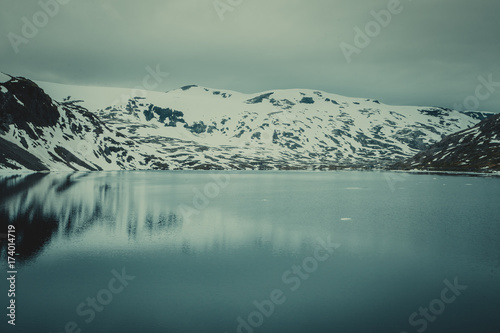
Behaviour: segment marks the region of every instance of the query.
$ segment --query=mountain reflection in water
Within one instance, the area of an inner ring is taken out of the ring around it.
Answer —
[[[106,173],[39,173],[23,175],[8,175],[0,176],[0,215],[5,231],[7,223],[15,225],[16,229],[18,260],[24,262],[36,258],[51,241],[74,240],[88,233],[97,236],[107,234],[117,243],[142,240],[150,241],[167,238],[171,245],[186,253],[197,249],[201,251],[221,247],[238,247],[248,242],[257,246],[265,246],[272,243],[276,250],[293,250],[303,246],[304,240],[313,236],[307,231],[288,228],[284,225],[272,226],[270,221],[245,221],[231,211],[222,211],[225,205],[214,207],[209,203],[201,212],[193,202],[198,192],[192,190],[198,185],[202,190],[204,184],[214,179],[209,178],[200,184],[192,184],[192,176],[181,173],[169,174],[165,183],[165,173],[135,173],[141,176],[129,178],[130,173],[116,172]],[[2,242],[1,257],[6,256],[6,243]],[[150,181],[156,177],[162,178],[160,182]]]
[[[59,332],[73,319],[84,332],[238,332],[238,317],[246,318],[257,310],[253,302],[268,299],[275,288],[285,292],[287,301],[275,309],[275,314],[265,320],[258,332],[386,332],[417,331],[407,321],[411,314],[440,296],[444,279],[469,286],[425,332],[498,332],[500,240],[499,215],[500,179],[409,175],[391,189],[383,172],[166,172],[135,172],[54,173],[0,176],[0,203],[1,233],[6,233],[8,223],[15,226],[19,287],[16,291],[19,320],[16,326],[21,332]],[[123,269],[137,278],[89,325],[74,311],[81,302],[96,295],[109,281],[112,269]],[[317,264],[302,280],[290,272],[311,260],[320,242],[331,237],[331,241],[340,245],[328,260]],[[5,238],[1,247],[1,267],[7,263]],[[209,196],[201,197],[209,189]]]

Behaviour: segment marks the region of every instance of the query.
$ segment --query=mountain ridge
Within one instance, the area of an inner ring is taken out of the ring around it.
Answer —
[[[395,169],[412,170],[447,171],[456,171],[483,172],[500,171],[500,113],[483,120],[475,126],[469,129],[463,130],[445,137],[443,140],[433,145],[426,150],[407,160],[394,165]]]
[[[48,170],[75,170],[186,169],[331,169],[351,167],[382,168],[408,158],[426,149],[446,136],[475,125],[481,120],[493,114],[482,112],[460,112],[444,108],[432,107],[390,106],[373,99],[346,97],[317,90],[301,89],[276,90],[253,94],[190,85],[166,92],[143,91],[123,88],[114,88],[71,86],[41,82],[37,84],[25,78],[15,78],[1,83],[0,112],[9,112],[10,108],[24,108],[14,102],[18,97],[26,101],[29,96],[24,89],[12,89],[12,81],[26,85],[32,84],[49,97],[64,121],[36,127],[30,119],[19,119],[5,128],[2,138],[40,159]],[[32,127],[44,133],[27,143],[25,137]],[[44,150],[33,152],[35,147],[39,147],[35,139],[43,141]],[[11,169],[13,164],[4,157],[3,169]],[[42,103],[43,97],[34,98],[36,104]],[[98,133],[90,136],[93,127]],[[57,131],[59,140],[53,139]],[[39,128],[52,130],[46,133]],[[70,121],[73,128],[67,126]]]

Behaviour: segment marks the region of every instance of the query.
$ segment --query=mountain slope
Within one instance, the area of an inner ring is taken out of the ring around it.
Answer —
[[[477,172],[500,171],[500,114],[488,118],[471,128],[451,135],[410,159],[401,163],[395,165],[396,168],[405,169],[418,169],[448,171],[473,171]]]
[[[43,88],[56,98],[74,101],[94,112],[109,126],[124,133],[138,142],[149,144],[164,153],[165,158],[174,160],[178,168],[230,168],[291,169],[356,166],[381,167],[412,156],[439,141],[445,136],[474,125],[490,114],[480,113],[464,113],[442,108],[434,108],[385,105],[375,100],[347,97],[314,90],[279,90],[253,94],[244,94],[232,91],[211,89],[197,86],[188,86],[165,93],[157,92],[136,92],[125,89],[63,86],[47,83],[39,83]]]
[[[109,128],[99,120],[97,116],[80,106],[70,102],[58,102],[54,101],[32,81],[22,78],[16,78],[8,76],[0,85],[0,169],[27,170],[41,171],[98,170],[143,169],[155,168],[156,159],[151,157],[155,150],[147,146],[137,144]]]
[[[412,156],[426,149],[446,136],[474,125],[490,114],[472,112],[464,113],[442,108],[436,108],[386,105],[371,99],[353,98],[312,90],[278,90],[252,94],[210,89],[192,85],[164,93],[117,88],[71,86],[41,82],[36,84],[28,79],[5,76],[0,81],[0,169],[41,170],[118,170],[147,169],[332,169],[350,167],[383,167]]]

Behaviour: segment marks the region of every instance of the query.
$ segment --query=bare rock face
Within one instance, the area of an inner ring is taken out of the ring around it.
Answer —
[[[30,137],[34,139],[38,138],[38,134],[35,132],[37,127],[44,127],[55,126],[60,116],[60,113],[50,97],[40,88],[33,82],[24,78],[14,78],[1,84],[0,103],[0,130],[5,132],[9,130],[9,125],[15,124],[20,128],[24,129]]]

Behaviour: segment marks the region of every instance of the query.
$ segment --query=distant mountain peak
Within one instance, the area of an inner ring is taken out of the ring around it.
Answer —
[[[187,85],[180,88],[181,89],[184,91],[189,90],[189,89],[199,87],[196,85]]]

